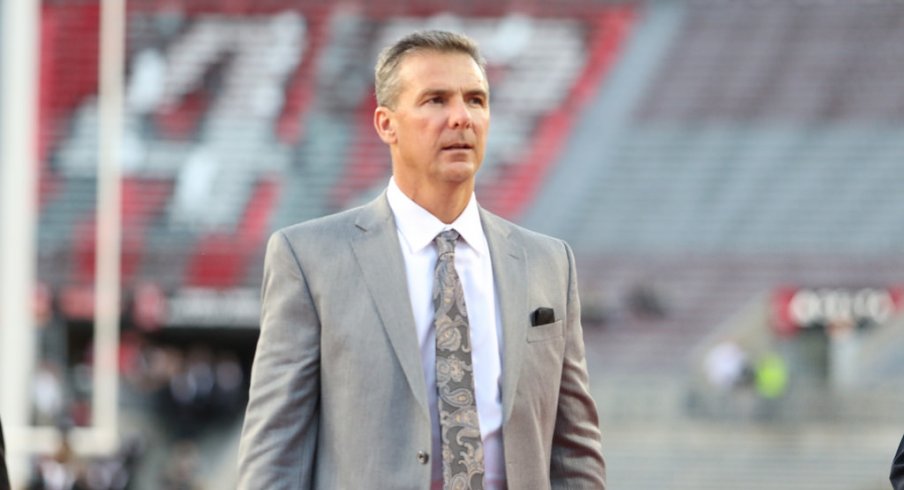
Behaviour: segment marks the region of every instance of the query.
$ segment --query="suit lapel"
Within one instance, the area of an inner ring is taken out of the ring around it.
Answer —
[[[512,229],[510,225],[499,218],[481,209],[481,217],[490,250],[497,299],[501,315],[503,338],[502,400],[503,410],[503,425],[507,422],[512,412],[517,385],[523,359],[528,314],[527,309],[527,265],[524,250],[517,242],[509,239]]]
[[[384,193],[378,199],[363,207],[355,223],[358,233],[351,244],[363,278],[376,306],[379,316],[415,398],[421,406],[425,414],[429,415],[425,382],[415,326],[411,309],[404,264],[394,220]],[[523,360],[527,320],[527,263],[523,248],[508,238],[513,229],[508,223],[481,209],[481,219],[490,250],[495,286],[502,324],[503,342],[502,396],[503,424],[509,419],[514,405],[514,397]]]
[[[376,306],[380,318],[416,400],[421,406],[425,414],[429,415],[426,397],[426,382],[424,378],[417,340],[417,334],[410,303],[404,261],[401,252],[395,222],[384,193],[379,198],[363,208],[355,223],[359,233],[351,244],[364,280]]]

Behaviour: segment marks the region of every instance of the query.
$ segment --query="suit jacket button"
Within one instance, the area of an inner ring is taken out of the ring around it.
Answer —
[[[418,451],[417,456],[417,461],[422,464],[427,464],[429,461],[429,455],[427,452],[423,451]]]

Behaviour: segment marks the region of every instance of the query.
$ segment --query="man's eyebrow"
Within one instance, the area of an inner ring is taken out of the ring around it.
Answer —
[[[425,97],[442,96],[446,97],[453,93],[457,92],[456,90],[445,88],[429,88],[422,91],[418,94],[418,99],[421,99]],[[465,96],[473,96],[477,95],[486,98],[489,96],[488,91],[482,88],[474,88],[476,89],[465,90]]]
[[[478,88],[480,89],[474,89],[466,91],[465,94],[469,96],[481,96],[485,98],[489,98],[489,94],[487,90],[482,88]]]
[[[418,98],[422,98],[428,96],[447,96],[454,91],[450,89],[440,88],[429,88],[421,91]]]

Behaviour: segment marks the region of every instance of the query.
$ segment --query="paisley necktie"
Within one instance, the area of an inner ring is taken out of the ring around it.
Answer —
[[[436,377],[442,446],[444,490],[483,489],[484,460],[475,395],[468,317],[461,282],[454,265],[455,244],[459,236],[455,230],[448,230],[438,234],[435,240],[439,255],[434,273],[433,301],[435,309],[434,325],[436,334]]]

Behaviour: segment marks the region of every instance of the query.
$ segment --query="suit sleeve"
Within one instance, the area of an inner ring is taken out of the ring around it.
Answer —
[[[270,238],[266,253],[261,298],[261,317],[260,334],[253,363],[249,396],[239,448],[239,471],[238,488],[243,490],[270,489],[300,489],[311,488],[319,419],[320,325],[314,302],[299,260],[283,232],[276,232]]]
[[[605,489],[605,464],[602,452],[597,408],[590,394],[580,314],[580,307],[574,258],[570,246],[564,244],[568,260],[569,281],[567,310],[565,319],[565,354],[551,457],[550,477],[552,489]]]
[[[892,464],[890,475],[890,480],[894,490],[904,490],[904,438],[903,436]]]

